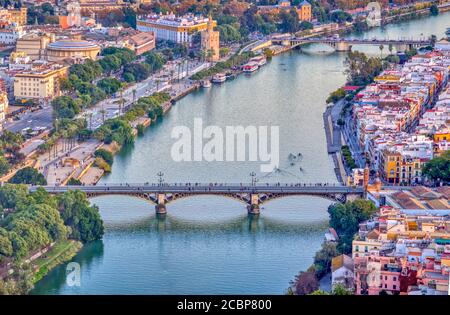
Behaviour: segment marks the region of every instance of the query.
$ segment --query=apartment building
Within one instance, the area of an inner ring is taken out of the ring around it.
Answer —
[[[157,39],[170,41],[185,44],[191,44],[194,35],[199,32],[206,31],[208,28],[208,23],[209,19],[201,16],[187,15],[178,17],[172,13],[171,14],[161,15],[156,14],[139,17],[137,20],[137,30],[145,32],[153,32],[156,36]],[[216,26],[216,21],[212,21],[212,26]]]
[[[17,99],[29,99],[50,100],[55,97],[60,95],[59,79],[66,76],[68,72],[68,67],[57,64],[41,63],[43,64],[35,66],[31,69],[21,71],[15,74],[14,79],[14,97]]]

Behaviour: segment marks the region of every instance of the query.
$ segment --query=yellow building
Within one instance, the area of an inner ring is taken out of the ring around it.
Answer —
[[[60,89],[59,82],[60,78],[66,77],[68,72],[68,67],[57,64],[46,64],[29,70],[25,70],[16,74],[14,78],[14,97],[17,99],[35,99],[50,100],[60,95]]]
[[[113,11],[120,11],[127,7],[136,8],[138,4],[131,4],[127,2],[120,0],[80,0],[79,2],[80,6],[81,14],[85,16],[89,16],[93,13],[101,13]]]
[[[53,42],[48,45],[46,54],[47,60],[52,62],[61,61],[65,59],[74,58],[78,58],[82,59],[89,58],[95,60],[100,52],[100,46],[94,43],[88,41],[82,40],[58,40],[60,41]]]
[[[46,53],[46,49],[49,44],[55,41],[55,34],[39,33],[31,33],[23,36],[17,40],[16,49],[17,52],[23,52],[33,60],[45,59]]]
[[[219,44],[220,38],[219,31],[214,31],[214,23],[211,17],[210,15],[209,20],[207,26],[207,30],[202,32],[201,33],[201,46],[202,50],[206,52],[208,56],[211,51],[211,54],[210,59],[213,61],[218,61],[220,58],[220,42]]]
[[[27,24],[27,8],[22,8],[20,9],[1,9],[0,12],[0,20],[6,21],[10,23],[14,23],[18,26],[22,26]]]
[[[312,7],[310,3],[307,1],[305,0],[299,4],[297,8],[297,10],[299,17],[300,21],[308,21],[308,22],[312,20]]]
[[[21,26],[27,24],[27,8],[23,7],[19,9],[16,9],[8,10],[11,15],[11,21],[16,23],[16,24]]]
[[[433,135],[433,139],[435,143],[443,141],[450,141],[450,132],[437,132]]]
[[[390,151],[385,149],[381,151],[380,158],[380,162],[379,164],[381,177],[389,184],[408,184],[417,183],[420,179],[422,172],[422,168],[425,161],[423,161],[419,158],[410,158],[402,156],[401,152],[394,151]]]

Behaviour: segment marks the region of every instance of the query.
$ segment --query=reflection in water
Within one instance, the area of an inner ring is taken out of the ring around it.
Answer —
[[[161,217],[154,215],[149,218],[142,218],[130,223],[129,222],[110,224],[106,227],[108,232],[126,233],[127,232],[136,232],[155,231],[159,233],[167,233],[180,232],[185,234],[196,233],[231,233],[235,232],[251,234],[256,233],[267,234],[265,233],[278,234],[283,234],[290,233],[298,235],[306,234],[311,230],[315,230],[327,225],[327,219],[314,222],[290,223],[286,221],[273,219],[269,217],[247,215],[243,215],[228,221],[212,223],[211,222],[189,221],[184,220],[168,215]]]
[[[92,199],[99,207],[106,226],[106,232],[103,241],[87,245],[74,260],[81,265],[81,287],[70,287],[65,284],[65,266],[59,267],[37,284],[33,294],[86,294],[90,293],[119,294],[204,294],[209,293],[226,294],[251,292],[255,294],[274,293],[281,294],[296,273],[311,263],[312,253],[319,246],[327,226],[326,211],[308,210],[310,203],[330,203],[325,200],[294,197],[268,203],[259,217],[247,216],[241,203],[224,198],[207,196],[183,200],[169,205],[167,216],[163,219],[156,216],[152,205],[142,200],[127,197],[113,196]],[[260,276],[277,269],[276,275]],[[213,202],[218,208],[210,207]]]

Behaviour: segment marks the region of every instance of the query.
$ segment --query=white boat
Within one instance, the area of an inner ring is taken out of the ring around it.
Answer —
[[[250,62],[246,64],[242,67],[243,72],[245,72],[250,73],[255,71],[259,68],[258,64],[253,62]]]
[[[226,75],[222,73],[217,73],[219,74],[214,75],[212,79],[212,82],[215,83],[222,83],[226,81]]]
[[[203,80],[202,83],[202,87],[207,88],[211,87],[212,85],[210,80]]]
[[[259,67],[260,67],[266,64],[267,60],[265,56],[263,55],[259,55],[261,56],[257,56],[250,59],[250,63],[251,62],[257,63]]]

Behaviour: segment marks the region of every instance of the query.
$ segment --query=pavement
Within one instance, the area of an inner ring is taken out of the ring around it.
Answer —
[[[21,132],[30,128],[36,130],[40,128],[49,130],[53,127],[52,107],[49,105],[40,110],[37,110],[33,112],[29,111],[19,115],[19,120],[13,121],[8,121],[4,123],[3,128],[12,132],[16,133]]]
[[[354,123],[351,118],[353,118],[349,115],[348,114],[345,118],[345,124],[343,130],[344,139],[349,146],[353,155],[352,155],[355,161],[359,168],[364,168],[365,164],[365,160],[364,151],[362,151],[355,137],[356,133],[353,131],[353,127]]]
[[[69,176],[78,177],[86,166],[93,161],[93,153],[101,143],[96,140],[89,140],[79,144],[71,149],[61,153],[56,159],[48,161],[46,163],[40,164],[49,185],[57,185],[63,183]],[[68,159],[75,159],[80,164],[73,165],[70,163],[64,163]]]

